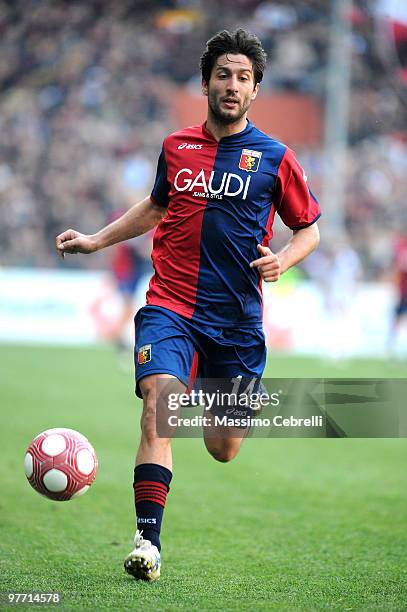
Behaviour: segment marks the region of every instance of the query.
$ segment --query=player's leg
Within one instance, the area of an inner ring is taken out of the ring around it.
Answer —
[[[143,398],[143,410],[141,418],[141,437],[136,459],[133,484],[137,522],[137,529],[134,549],[125,560],[125,570],[138,579],[155,580],[160,576],[160,533],[164,510],[172,476],[171,431],[166,425],[165,420],[168,415],[168,397],[170,393],[181,393],[185,391],[194,354],[194,348],[190,339],[184,331],[182,321],[173,313],[155,308],[146,307],[140,310],[136,317],[136,393]]]
[[[160,419],[166,419],[166,411],[168,404],[168,396],[169,392],[183,393],[186,388],[178,379],[167,374],[158,374],[145,377],[140,382],[140,388],[143,398],[143,409],[140,422],[141,428],[141,437],[136,457],[133,484],[134,488],[135,504],[138,530],[143,530],[143,537],[149,540],[161,551],[160,534],[163,515],[172,476],[172,463],[171,440],[168,434],[164,436],[157,425]]]
[[[226,463],[235,458],[239,451],[242,443],[244,439],[250,431],[249,427],[243,428],[229,427],[221,425],[216,425],[217,430],[215,434],[212,426],[206,426],[204,429],[204,441],[206,448],[212,457],[219,462]]]
[[[204,426],[204,442],[208,451],[216,461],[225,463],[230,461],[235,458],[239,451],[242,443],[250,431],[250,425],[229,426],[220,423],[225,416],[232,421],[240,421],[244,422],[251,413],[251,408],[237,409],[233,412],[224,405],[220,406],[219,405],[211,409],[211,424]],[[228,385],[226,380],[222,380],[220,387],[220,391],[224,394],[230,393],[234,383]],[[254,377],[253,381],[257,384],[260,379]]]
[[[170,379],[173,380],[180,393],[184,391],[186,386],[179,382],[177,378],[168,374],[155,374],[142,379],[139,384],[143,400],[143,409],[140,421],[141,433],[140,441],[136,456],[136,466],[146,463],[156,463],[165,467],[169,470],[172,470],[172,464],[171,441],[170,437],[164,437],[157,432],[157,413],[159,409],[158,405],[160,401],[165,405],[165,399],[168,398],[168,391],[165,397],[159,386]],[[157,392],[160,396],[160,399],[157,398]]]
[[[224,333],[226,343],[234,339],[234,344],[219,344],[219,338],[216,342],[217,346],[211,352],[210,358],[205,363],[205,373],[209,387],[221,387],[220,391],[225,394],[245,395],[249,398],[250,394],[258,392],[261,382],[261,377],[265,366],[266,354],[264,335],[262,330],[246,330],[242,332],[231,330]],[[204,442],[208,452],[219,462],[230,462],[238,453],[242,443],[250,431],[250,425],[244,425],[253,413],[249,406],[238,405],[234,408],[224,404],[215,406],[211,409],[211,424],[204,428]],[[231,421],[240,424],[236,426],[219,424],[225,416]]]
[[[143,410],[141,418],[141,438],[136,457],[136,464],[134,472],[134,493],[137,527],[134,550],[128,555],[125,561],[125,570],[136,578],[151,581],[159,578],[161,561],[160,556],[161,547],[160,536],[164,511],[172,477],[172,465],[171,438],[160,435],[159,421],[166,418],[169,393],[184,393],[187,387],[177,379],[167,374],[158,374],[144,377],[139,384],[143,400]],[[163,428],[168,430],[163,422]]]

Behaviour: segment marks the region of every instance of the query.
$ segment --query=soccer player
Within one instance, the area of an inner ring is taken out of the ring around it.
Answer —
[[[152,193],[114,222],[93,235],[85,235],[70,229],[56,237],[56,247],[62,257],[67,253],[90,253],[141,234],[156,226],[152,253],[154,272],[147,294],[147,304],[136,314],[136,392],[143,400],[141,435],[134,474],[134,487],[137,528],[134,549],[125,560],[125,569],[137,579],[154,580],[160,577],[160,532],[164,509],[172,475],[171,438],[158,436],[156,420],[159,382],[172,383],[182,391],[186,390],[197,355],[200,378],[254,377],[259,380],[264,369],[266,354],[262,322],[261,280],[275,282],[286,270],[300,261],[316,248],[320,238],[316,222],[320,215],[319,205],[307,186],[307,179],[292,150],[259,130],[247,119],[248,110],[258,93],[266,62],[266,55],[257,37],[240,29],[232,33],[224,30],[209,40],[201,58],[202,90],[208,101],[207,119],[203,124],[186,128],[170,135],[164,140]],[[236,456],[244,435],[232,437],[225,426],[216,436],[204,435],[207,449],[217,461],[228,462]],[[277,254],[268,247],[276,211],[293,233],[291,239]]]
[[[397,302],[394,309],[393,320],[391,326],[389,342],[390,348],[397,356],[399,349],[397,346],[398,333],[404,321],[407,320],[407,233],[399,233],[396,237],[394,243],[395,280],[397,295]]]

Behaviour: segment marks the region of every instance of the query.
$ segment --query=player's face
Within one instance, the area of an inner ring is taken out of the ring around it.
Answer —
[[[208,96],[208,101],[209,109],[216,121],[222,124],[230,124],[239,121],[249,109],[251,103],[255,98],[257,94],[259,86],[254,84],[254,78],[253,67],[251,61],[247,56],[240,54],[224,54],[218,58],[212,70],[208,85],[204,81],[202,85],[204,94]]]

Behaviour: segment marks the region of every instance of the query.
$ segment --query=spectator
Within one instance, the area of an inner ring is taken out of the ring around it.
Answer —
[[[56,266],[52,238],[61,228],[74,224],[80,214],[85,231],[100,226],[113,211],[135,200],[148,191],[162,137],[172,129],[167,100],[173,86],[194,81],[199,69],[189,61],[208,37],[223,27],[244,26],[260,35],[273,65],[263,89],[306,92],[323,100],[329,37],[330,4],[321,0],[302,0],[294,4],[279,0],[224,0],[221,11],[216,0],[153,0],[148,3],[126,0],[117,3],[107,0],[71,1],[0,0],[0,31],[2,39],[0,62],[0,121],[2,136],[0,143],[0,265]],[[407,27],[396,20],[394,53],[380,53],[386,41],[378,42],[376,24],[382,21],[385,3],[356,0],[350,16],[353,31],[352,84],[345,217],[349,246],[359,254],[365,279],[380,277],[392,264],[392,232],[407,215],[407,136],[405,128],[405,35]],[[322,150],[299,151],[300,158],[310,171],[310,180],[317,191],[322,182]],[[108,267],[107,254],[101,253],[89,260],[69,260],[72,266]]]

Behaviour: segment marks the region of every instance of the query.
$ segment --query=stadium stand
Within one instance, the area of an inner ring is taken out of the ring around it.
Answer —
[[[0,60],[0,120],[2,137],[0,141],[0,264],[15,266],[54,267],[60,265],[54,252],[54,236],[70,225],[91,232],[103,225],[113,210],[147,194],[154,175],[157,156],[164,135],[176,128],[169,103],[177,86],[194,86],[200,81],[197,61],[206,39],[220,28],[246,27],[259,34],[270,57],[270,68],[263,84],[263,91],[308,93],[323,102],[326,72],[329,24],[329,3],[321,1],[275,2],[252,0],[227,0],[222,2],[193,0],[111,1],[106,0],[72,1],[1,0],[0,5],[0,33],[3,45]],[[405,53],[407,34],[399,27],[393,52],[382,53],[383,39],[379,34],[380,2],[358,0],[348,18],[353,22],[352,82],[345,220],[349,243],[361,259],[364,278],[380,278],[391,264],[393,232],[407,226],[407,158]],[[325,167],[322,148],[297,151],[317,193]],[[101,253],[91,258],[69,258],[69,266],[99,268],[106,265],[108,255]]]

